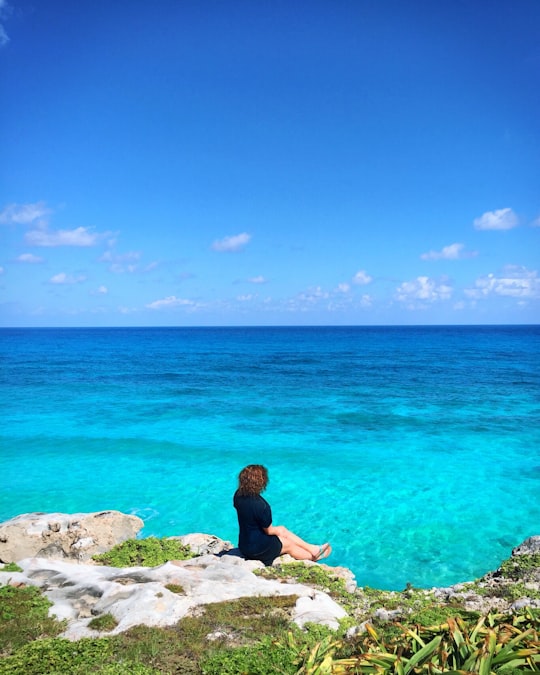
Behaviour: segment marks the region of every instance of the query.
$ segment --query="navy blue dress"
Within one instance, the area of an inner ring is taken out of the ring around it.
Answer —
[[[275,535],[267,535],[263,529],[269,527],[272,522],[271,508],[267,501],[260,495],[239,495],[237,490],[233,502],[238,515],[239,531],[239,548],[245,558],[262,561],[266,566],[271,565],[275,558],[281,554],[282,544],[279,538]]]

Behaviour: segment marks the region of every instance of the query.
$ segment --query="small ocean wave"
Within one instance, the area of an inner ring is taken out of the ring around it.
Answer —
[[[142,519],[146,523],[159,518],[160,513],[157,509],[148,507],[135,507],[128,510],[128,514],[136,516]]]

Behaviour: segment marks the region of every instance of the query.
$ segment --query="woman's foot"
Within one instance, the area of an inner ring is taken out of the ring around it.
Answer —
[[[332,553],[332,549],[329,543],[326,543],[319,547],[316,553],[313,557],[313,561],[317,562],[328,557]]]

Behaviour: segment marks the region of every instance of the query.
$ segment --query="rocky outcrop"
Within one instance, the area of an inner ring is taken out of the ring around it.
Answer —
[[[91,560],[93,555],[110,550],[113,546],[137,535],[144,523],[140,518],[115,511],[101,511],[103,512],[70,514],[54,513],[31,513],[18,516],[0,524],[0,562],[7,563],[30,557],[65,559],[82,562]]]
[[[512,550],[512,556],[514,556],[540,554],[540,536],[533,536],[528,538],[517,547]]]
[[[180,541],[184,546],[188,546],[195,555],[218,554],[222,554],[226,552],[233,551],[233,545],[229,542],[223,540],[215,536],[202,533],[193,533],[185,535],[168,537],[170,539]],[[234,554],[241,555],[238,549],[234,549]]]
[[[40,587],[53,604],[50,613],[68,622],[64,636],[73,639],[100,634],[89,625],[93,618],[111,614],[118,625],[106,634],[122,632],[135,625],[164,626],[173,625],[205,604],[252,596],[296,596],[295,605],[290,619],[300,626],[310,622],[337,628],[340,619],[348,614],[325,590],[312,588],[293,579],[258,576],[256,572],[265,568],[259,561],[246,561],[232,544],[215,536],[197,533],[173,538],[190,547],[196,557],[183,561],[172,561],[154,568],[140,567],[118,568],[96,565],[89,557],[108,550],[116,544],[135,536],[142,526],[140,519],[112,511],[91,514],[28,514],[0,524],[0,559],[4,562],[16,562],[17,566],[0,567],[0,585],[32,585]],[[428,590],[408,589],[402,592],[380,591],[375,599],[372,591],[357,588],[351,570],[305,561],[305,565],[322,567],[334,578],[343,580],[350,615],[358,624],[352,631],[361,631],[368,620],[391,621],[403,618],[427,601],[484,613],[491,611],[507,612],[525,607],[540,607],[540,535],[524,541],[498,569],[473,582]],[[280,564],[293,561],[289,556],[283,556],[274,562]]]
[[[475,581],[459,583],[449,587],[434,588],[427,590],[412,589],[390,594],[382,592],[378,599],[380,603],[391,605],[393,609],[379,608],[371,615],[375,618],[384,621],[401,620],[414,611],[414,601],[418,601],[418,595],[423,596],[425,600],[432,599],[439,605],[448,606],[482,614],[493,613],[508,613],[521,610],[526,607],[533,608],[540,608],[540,536],[534,536],[527,539],[513,550],[510,558],[504,561],[497,570],[489,572]],[[357,594],[362,595],[362,589],[358,589]]]
[[[28,558],[17,562],[22,572],[0,572],[0,584],[21,585],[34,585],[40,587],[53,604],[50,613],[67,621],[67,628],[63,635],[71,640],[99,634],[87,625],[95,617],[111,613],[117,623],[116,628],[106,634],[122,632],[136,625],[161,626],[173,625],[202,605],[249,596],[298,596],[291,618],[299,627],[310,621],[337,628],[339,620],[347,614],[328,594],[299,583],[285,583],[256,576],[253,571],[264,566],[259,561],[247,561],[235,554],[222,555],[207,554],[184,561],[172,561],[155,568],[137,567],[117,568],[38,558]]]

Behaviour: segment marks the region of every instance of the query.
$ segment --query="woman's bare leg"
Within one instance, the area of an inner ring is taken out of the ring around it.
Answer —
[[[282,554],[288,554],[298,560],[315,560],[321,557],[327,557],[331,550],[330,545],[326,543],[321,546],[306,542],[283,526],[278,526],[274,528],[275,533],[279,538],[282,544]],[[325,552],[327,555],[320,555]]]

